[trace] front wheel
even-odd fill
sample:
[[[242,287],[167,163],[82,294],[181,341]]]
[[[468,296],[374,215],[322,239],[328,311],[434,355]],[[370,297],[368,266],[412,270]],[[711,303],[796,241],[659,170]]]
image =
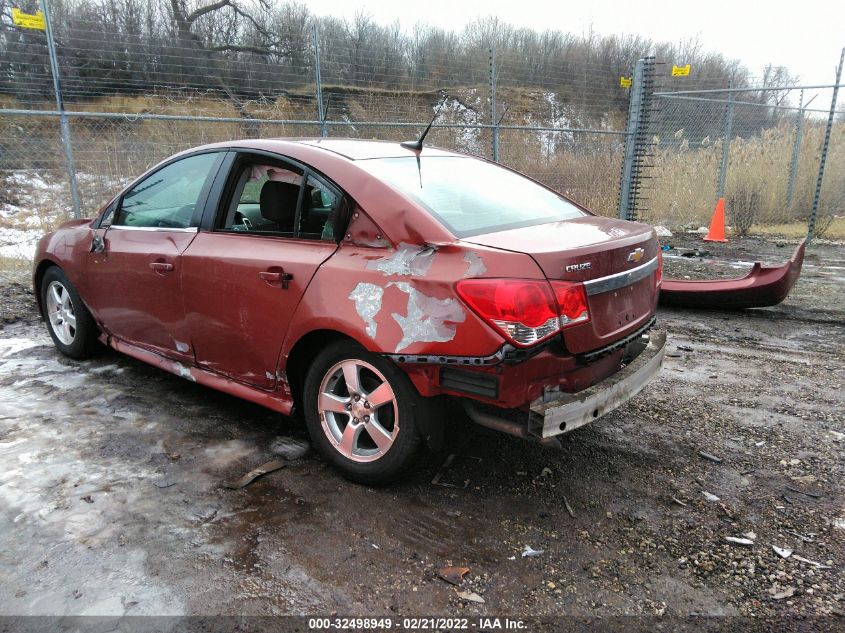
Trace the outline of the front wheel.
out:
[[[417,429],[416,416],[422,413],[422,400],[407,377],[388,361],[363,349],[350,340],[332,344],[315,358],[306,376],[303,399],[307,428],[316,448],[346,477],[357,482],[372,485],[390,483],[413,464],[421,442]]]
[[[42,313],[50,335],[56,347],[65,355],[77,359],[84,359],[93,355],[97,342],[97,327],[93,318],[73,285],[61,269],[55,266],[48,269],[44,275],[40,286]]]

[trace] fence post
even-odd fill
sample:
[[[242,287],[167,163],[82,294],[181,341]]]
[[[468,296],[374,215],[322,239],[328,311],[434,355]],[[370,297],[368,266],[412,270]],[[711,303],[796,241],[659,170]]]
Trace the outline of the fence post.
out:
[[[638,143],[644,135],[643,124],[644,104],[646,91],[644,83],[645,65],[645,59],[641,59],[636,62],[633,74],[630,92],[622,175],[621,177],[618,214],[620,219],[634,219],[634,206],[638,185],[636,178],[638,174],[637,163],[637,155]]]
[[[814,236],[816,222],[825,167],[829,146],[831,133],[834,120],[839,87],[841,79],[843,64],[845,64],[845,47],[841,52],[839,63],[836,74],[836,79],[833,91],[830,109],[823,142],[816,185],[811,212],[808,224],[807,243],[810,243]]]
[[[791,210],[793,202],[795,185],[802,142],[804,113],[803,106],[804,91],[801,90],[798,110],[795,127],[795,136],[788,178],[786,207],[787,211]]]
[[[732,132],[732,127],[734,100],[734,94],[732,91],[728,93],[728,100],[725,113],[725,119],[724,138],[722,148],[722,153],[717,184],[716,201],[724,197],[725,183],[729,157]],[[732,90],[732,82],[729,86]]]
[[[495,48],[491,46],[489,50],[489,69],[490,89],[492,137],[492,160],[499,163],[499,128],[496,109],[497,104],[496,99],[496,85],[497,81],[496,74]]]
[[[75,169],[68,118],[64,108],[57,57],[51,22],[46,0],[40,0],[41,9],[43,13],[45,22],[45,30],[57,109],[60,120],[60,132],[65,158],[66,167],[71,191],[71,198],[74,218],[81,218],[81,209],[78,185]]]
[[[316,20],[313,25],[313,41],[315,60],[315,85],[318,114],[318,119],[320,123],[320,131],[321,137],[326,138],[328,135],[328,127],[326,123],[326,113],[324,108],[321,81],[321,67],[319,41],[318,26]]]

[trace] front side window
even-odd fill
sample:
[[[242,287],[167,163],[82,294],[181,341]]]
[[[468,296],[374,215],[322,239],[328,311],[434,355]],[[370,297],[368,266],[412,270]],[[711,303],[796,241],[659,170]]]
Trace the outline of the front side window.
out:
[[[581,217],[587,214],[565,198],[521,175],[493,164],[469,157],[449,156],[422,156],[365,160],[359,161],[362,167],[423,206],[458,238]]]
[[[212,168],[219,156],[216,152],[185,157],[160,169],[140,182],[124,195],[119,209],[111,226],[173,228],[187,228],[191,226],[200,195],[207,181],[211,177]]]

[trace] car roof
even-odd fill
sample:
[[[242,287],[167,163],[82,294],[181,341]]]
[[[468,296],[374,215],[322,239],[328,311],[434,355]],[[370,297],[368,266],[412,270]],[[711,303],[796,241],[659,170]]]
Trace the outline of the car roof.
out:
[[[277,151],[284,153],[291,143],[314,147],[334,153],[350,160],[364,160],[381,158],[404,157],[412,157],[418,155],[415,151],[401,146],[398,142],[390,141],[366,140],[343,138],[280,138],[258,139],[244,139],[215,144],[216,147],[233,147],[265,149],[274,144],[278,143]],[[425,146],[421,153],[426,156],[467,156],[454,152],[429,146]]]
[[[341,155],[352,160],[362,160],[380,158],[416,156],[416,151],[401,146],[400,143],[389,141],[328,138],[316,138],[312,139],[303,139],[298,142],[328,150]],[[460,156],[456,153],[433,147],[424,147],[422,151],[428,156]]]

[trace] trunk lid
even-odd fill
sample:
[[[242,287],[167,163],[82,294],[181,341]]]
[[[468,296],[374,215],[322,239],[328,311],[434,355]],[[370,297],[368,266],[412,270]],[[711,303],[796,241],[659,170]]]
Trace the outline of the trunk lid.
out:
[[[533,258],[548,279],[586,282],[591,321],[565,329],[563,335],[567,349],[575,354],[591,351],[612,343],[646,324],[655,311],[658,293],[653,272],[637,280],[630,280],[623,274],[647,265],[657,256],[659,247],[653,228],[644,224],[595,216],[581,218],[497,232],[465,238],[466,242],[528,254]],[[607,280],[613,274],[623,278]]]

